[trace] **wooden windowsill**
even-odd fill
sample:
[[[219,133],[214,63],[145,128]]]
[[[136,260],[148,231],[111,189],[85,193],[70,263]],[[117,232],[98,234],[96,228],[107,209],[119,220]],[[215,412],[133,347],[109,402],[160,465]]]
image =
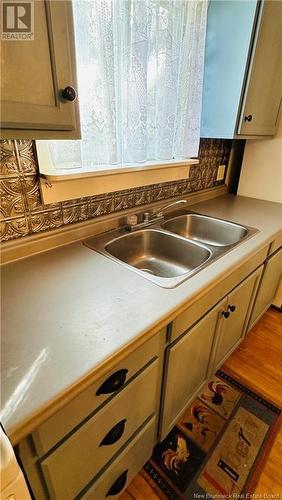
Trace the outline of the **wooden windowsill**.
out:
[[[43,202],[46,204],[53,203],[90,196],[144,186],[165,182],[175,181],[189,178],[189,169],[191,164],[197,164],[199,160],[188,160],[183,162],[176,162],[168,164],[161,164],[142,167],[133,167],[111,171],[101,171],[89,172],[82,175],[71,174],[68,176],[62,176],[58,177],[44,174],[40,176],[40,186]]]
[[[40,174],[40,186],[43,202],[47,204],[118,191],[165,182],[170,182],[189,178],[189,169],[191,165],[200,163],[198,159],[191,159],[160,161],[153,161],[142,164],[118,166],[102,166],[98,169],[88,170],[85,168],[75,169],[55,170],[53,165],[47,148],[43,140],[36,143]]]
[[[159,161],[145,162],[141,164],[136,164],[121,166],[122,165],[101,167],[92,170],[88,169],[63,169],[60,171],[49,170],[45,168],[40,168],[41,177],[51,182],[63,182],[67,180],[74,180],[83,178],[102,177],[112,175],[119,175],[127,173],[146,172],[161,169],[159,168],[166,169],[180,167],[184,167],[199,163],[199,159],[184,159],[182,160],[171,160]]]

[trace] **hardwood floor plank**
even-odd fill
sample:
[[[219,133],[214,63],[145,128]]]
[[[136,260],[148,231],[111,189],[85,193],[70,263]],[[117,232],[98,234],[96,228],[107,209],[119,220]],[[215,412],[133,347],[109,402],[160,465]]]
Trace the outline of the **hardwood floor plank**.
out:
[[[135,498],[133,497],[132,497],[128,490],[128,489],[124,491],[119,498],[119,500],[132,500]]]
[[[147,482],[141,475],[142,474],[138,474],[134,479],[130,485],[129,484],[128,490],[134,499],[135,500],[148,500],[146,499],[155,500],[159,500],[159,496],[153,491],[151,487]]]
[[[252,389],[282,408],[282,313],[274,309],[270,308],[255,326],[247,335],[243,342],[227,360],[221,368],[247,385]],[[261,495],[261,499],[266,495],[275,495],[275,498],[282,498],[282,429],[280,429],[258,482],[255,492],[256,495]],[[121,497],[121,500],[157,500],[159,497],[139,473],[126,490],[131,497]]]
[[[282,315],[277,311],[269,309],[253,329],[247,335],[244,341],[239,347],[227,360],[223,366],[222,369],[232,373],[235,377],[239,378],[249,386],[278,405],[282,407],[282,389],[281,385],[282,373]]]

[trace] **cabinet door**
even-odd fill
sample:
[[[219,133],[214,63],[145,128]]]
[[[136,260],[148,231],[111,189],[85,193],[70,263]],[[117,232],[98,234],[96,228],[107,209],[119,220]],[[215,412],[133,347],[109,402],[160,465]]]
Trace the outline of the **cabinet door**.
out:
[[[2,40],[1,75],[1,105],[2,115],[1,120],[2,138],[70,138],[79,138],[79,130],[78,107],[77,99],[70,101],[62,97],[62,90],[69,86],[77,90],[73,23],[72,12],[72,2],[65,0],[38,0],[32,3],[34,7],[34,40]]]
[[[265,311],[271,304],[274,297],[280,281],[282,274],[282,250],[280,250],[277,252],[266,261],[262,278],[252,314],[250,322],[250,328],[254,325]]]
[[[256,0],[241,1],[235,0],[224,1],[220,0],[210,0],[208,4],[208,12],[205,53],[203,91],[201,125],[201,137],[208,138],[233,138],[235,129],[242,88],[247,62],[252,33],[256,14],[257,4]]]
[[[239,126],[238,134],[245,135],[274,135],[277,127],[282,94],[282,1],[268,0],[263,2],[261,16],[258,25],[259,27],[254,44],[255,44],[249,69]]]
[[[226,305],[227,308],[227,301],[223,300],[219,305],[214,308],[200,321],[171,347],[169,347],[167,353],[164,404],[162,411],[162,419],[161,438],[165,436],[174,424],[178,417],[206,380],[208,372],[211,351],[217,322],[221,312]]]
[[[258,270],[251,274],[251,276],[245,280],[228,295],[228,305],[226,310],[221,313],[221,328],[218,329],[218,336],[215,347],[214,369],[218,368],[229,354],[230,354],[242,340],[245,334],[253,304],[259,281],[263,267],[261,266]]]

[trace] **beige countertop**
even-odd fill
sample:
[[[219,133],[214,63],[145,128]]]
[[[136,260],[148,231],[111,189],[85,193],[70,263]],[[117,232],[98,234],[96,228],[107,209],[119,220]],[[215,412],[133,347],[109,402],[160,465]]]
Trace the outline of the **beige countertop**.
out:
[[[78,243],[73,244],[40,254],[2,267],[2,325],[1,338],[2,342],[1,383],[1,422],[14,444],[25,435],[48,414],[72,396],[86,384],[108,369],[118,355],[160,329],[205,290],[225,277],[258,250],[275,239],[281,231],[282,209],[281,204],[230,195],[226,195],[192,206],[192,210],[257,228],[260,232],[236,247],[231,251],[174,289],[161,288],[132,271]]]

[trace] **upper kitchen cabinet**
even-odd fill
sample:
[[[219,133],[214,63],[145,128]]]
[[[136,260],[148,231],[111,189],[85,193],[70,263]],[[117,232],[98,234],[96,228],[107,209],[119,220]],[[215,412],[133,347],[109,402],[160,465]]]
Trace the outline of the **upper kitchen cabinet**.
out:
[[[208,11],[202,112],[201,137],[212,138],[253,138],[274,135],[277,127],[282,94],[282,2],[273,0],[262,1],[248,0],[242,2],[237,0],[233,1],[211,0]]]
[[[74,34],[72,8],[72,2],[67,0],[38,0],[22,4],[2,3],[3,13],[1,71],[2,75],[1,86],[1,132],[2,138],[13,139],[24,139],[28,138],[39,139],[75,139],[80,138],[80,130],[77,91]]]

